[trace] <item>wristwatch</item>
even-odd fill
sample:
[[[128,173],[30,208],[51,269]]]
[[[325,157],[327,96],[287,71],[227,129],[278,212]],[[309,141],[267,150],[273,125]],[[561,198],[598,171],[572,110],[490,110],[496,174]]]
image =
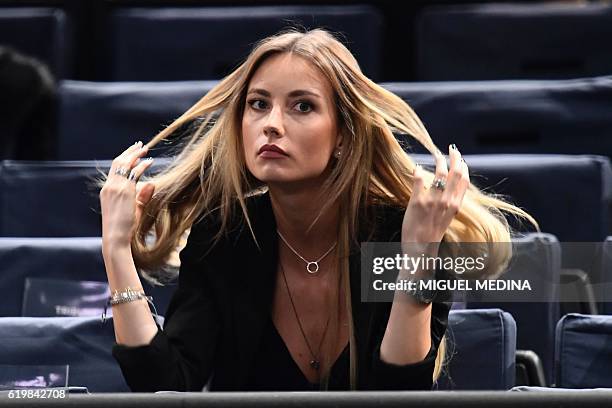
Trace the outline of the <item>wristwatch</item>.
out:
[[[435,298],[437,294],[437,289],[421,289],[416,287],[413,289],[406,289],[404,292],[412,299],[421,304],[431,304]]]

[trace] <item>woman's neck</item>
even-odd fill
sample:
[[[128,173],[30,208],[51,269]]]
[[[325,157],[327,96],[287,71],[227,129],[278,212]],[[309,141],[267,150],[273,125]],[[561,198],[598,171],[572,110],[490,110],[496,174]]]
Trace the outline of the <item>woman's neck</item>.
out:
[[[278,230],[294,249],[307,259],[317,258],[337,241],[339,210],[338,204],[332,205],[320,214],[322,204],[325,200],[320,191],[285,191],[279,188],[270,187],[270,198]]]

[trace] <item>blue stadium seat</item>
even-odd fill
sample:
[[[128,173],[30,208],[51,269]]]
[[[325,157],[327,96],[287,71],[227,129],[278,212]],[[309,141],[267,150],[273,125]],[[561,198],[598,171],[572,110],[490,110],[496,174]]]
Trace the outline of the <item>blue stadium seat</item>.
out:
[[[341,32],[347,37],[347,46],[354,54],[368,76],[376,80],[379,76],[382,41],[383,18],[380,12],[374,7],[363,5],[324,6],[315,6],[202,7],[172,8],[117,8],[112,11],[108,21],[99,37],[107,41],[102,47],[106,53],[101,57],[100,66],[107,62],[107,72],[102,74],[102,79],[114,81],[160,81],[206,79],[218,79],[227,75],[246,57],[251,48],[256,42],[285,28],[292,22],[297,22],[311,28],[322,26]]]
[[[490,300],[491,296],[495,296],[495,292],[488,293],[484,296],[471,295],[467,297],[467,308],[499,308],[509,313],[514,317],[517,327],[517,349],[532,350],[539,356],[543,364],[545,378],[548,384],[552,383],[555,333],[556,324],[560,317],[559,291],[561,264],[561,246],[557,239],[551,234],[534,233],[523,237],[515,239],[513,258],[507,271],[499,279],[528,280],[532,290],[528,295],[534,299],[530,301],[526,295],[521,297],[519,301],[513,302],[510,298],[508,301]],[[522,294],[516,294],[517,298]]]
[[[568,388],[595,388],[612,387],[612,334],[612,316],[567,314],[558,322],[556,334],[555,361],[555,379],[557,387]]]
[[[99,190],[95,185],[95,179],[101,175],[100,171],[107,172],[110,167],[110,161],[27,162],[12,161],[1,161],[0,166],[0,237],[93,237],[102,235],[99,196]],[[168,160],[161,158],[154,162],[150,170],[152,174],[167,165]]]
[[[34,57],[47,64],[57,78],[69,78],[73,69],[73,49],[72,30],[70,22],[63,10],[56,8],[30,7],[1,7],[0,12],[0,45],[9,46],[28,56]]]
[[[427,8],[416,18],[416,68],[418,80],[468,80],[534,78],[567,78],[609,74],[612,70],[612,61],[609,57],[609,43],[608,38],[612,37],[612,5],[604,3],[598,3],[534,2],[534,4],[485,4],[446,6]]]
[[[430,82],[424,83],[386,83],[382,85],[402,98],[412,107],[422,120],[435,143],[442,149],[454,142],[464,154],[531,153],[595,154],[607,156],[612,159],[612,116],[608,114],[612,109],[612,76],[567,80]],[[412,142],[412,147],[418,152],[425,152],[421,146]]]
[[[21,316],[23,303],[24,283],[26,278],[59,279],[69,281],[91,281],[106,282],[107,278],[102,256],[101,237],[76,237],[74,238],[0,238],[0,263],[1,267],[0,280],[0,316]],[[175,283],[171,283],[165,286],[153,286],[141,277],[142,283],[146,293],[152,296],[159,314],[164,315],[171,296],[175,287]]]
[[[95,178],[99,176],[96,164],[102,169],[110,168],[110,162],[28,162],[4,161],[0,164],[0,236],[25,237],[61,237],[84,236],[101,236],[101,222],[98,190],[93,185]]]
[[[129,391],[119,367],[111,354],[111,348],[115,340],[112,320],[102,324],[100,318],[58,317],[0,317],[0,365],[33,366],[69,365],[69,386],[86,386],[89,392],[125,392]]]
[[[160,83],[134,82],[116,83],[70,81],[63,81],[59,87],[60,101],[58,123],[58,137],[57,160],[111,160],[132,144],[139,140],[146,142],[183,113],[203,96],[215,85],[217,81],[191,81]],[[150,153],[155,156],[165,153],[163,147],[156,146]]]
[[[513,203],[528,211],[539,223],[542,231],[553,234],[562,242],[600,242],[608,235],[610,219],[609,207],[612,200],[612,169],[608,158],[596,156],[546,155],[464,155],[465,160],[470,168],[471,181],[476,185],[490,192],[507,195]],[[428,165],[433,163],[431,155],[414,155],[417,162]],[[574,265],[563,265],[570,268]]]
[[[476,309],[472,310],[452,310],[449,315],[449,327],[446,334],[447,338],[449,364],[444,374],[438,381],[438,388],[449,390],[507,390],[513,387],[515,382],[516,325],[514,319],[510,314],[498,309]]]

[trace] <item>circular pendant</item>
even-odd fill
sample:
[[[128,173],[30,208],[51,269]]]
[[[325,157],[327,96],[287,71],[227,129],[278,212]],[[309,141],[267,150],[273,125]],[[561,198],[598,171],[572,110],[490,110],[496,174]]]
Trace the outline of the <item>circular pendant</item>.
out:
[[[319,271],[319,267],[318,263],[313,261],[314,262],[308,262],[306,268],[308,272],[308,273],[313,274],[318,272]]]
[[[315,369],[316,370],[318,370],[320,366],[320,365],[319,361],[315,360],[311,360],[310,363],[311,367]]]

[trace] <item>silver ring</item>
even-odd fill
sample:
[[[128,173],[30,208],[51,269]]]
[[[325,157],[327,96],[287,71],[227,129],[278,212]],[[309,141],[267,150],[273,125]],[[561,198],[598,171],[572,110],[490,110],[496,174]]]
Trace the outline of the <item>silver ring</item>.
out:
[[[115,169],[115,174],[119,175],[123,177],[126,177],[128,174],[128,169],[122,167]]]
[[[446,186],[446,182],[445,180],[440,178],[435,178],[431,186],[432,187],[436,189],[438,189],[442,191],[444,190]]]
[[[132,169],[128,177],[128,180],[132,181],[136,181],[136,173],[134,169]]]

